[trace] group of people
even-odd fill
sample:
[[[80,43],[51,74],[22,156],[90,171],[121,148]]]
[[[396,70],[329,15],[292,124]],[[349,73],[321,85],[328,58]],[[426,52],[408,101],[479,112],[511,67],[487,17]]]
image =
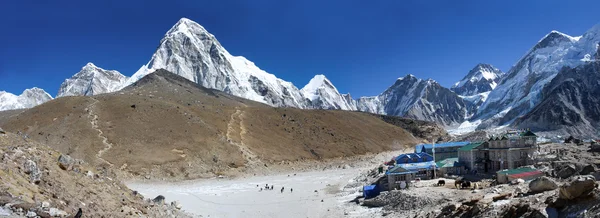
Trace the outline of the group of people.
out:
[[[273,185],[269,186],[268,184],[265,184],[264,190],[273,190],[274,188],[274,186]],[[281,189],[281,193],[283,193],[285,188],[283,186]],[[290,192],[293,192],[293,190],[294,189],[290,188]],[[263,188],[260,188],[260,191],[263,191]],[[256,186],[259,187],[259,185]]]

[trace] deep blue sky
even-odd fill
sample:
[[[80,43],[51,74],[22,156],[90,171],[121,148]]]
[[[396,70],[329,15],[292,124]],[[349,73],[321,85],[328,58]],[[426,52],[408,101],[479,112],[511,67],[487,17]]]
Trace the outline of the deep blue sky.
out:
[[[572,35],[579,35],[600,21],[599,11],[600,1],[552,1],[546,0],[484,1],[478,0],[466,1],[348,0],[330,1],[314,0],[274,1],[254,0],[120,1],[53,1],[9,0],[0,2],[0,89],[19,94],[26,88],[38,86],[55,96],[63,80],[77,73],[88,61],[106,69],[115,69],[129,77],[150,59],[164,33],[182,17],[187,17],[199,23],[216,36],[223,46],[232,54],[245,56],[263,69],[302,88],[316,74],[325,74],[342,93],[350,92],[355,97],[380,94],[398,78],[410,73],[422,78],[433,78],[446,87],[461,79],[478,62],[491,63],[505,72],[531,47],[543,36],[553,29]]]

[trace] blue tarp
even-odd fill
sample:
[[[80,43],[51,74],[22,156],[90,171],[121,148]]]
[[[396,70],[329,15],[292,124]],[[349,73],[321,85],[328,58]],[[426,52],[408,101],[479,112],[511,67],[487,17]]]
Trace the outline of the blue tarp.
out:
[[[467,142],[449,142],[437,144],[436,142],[435,147],[435,148],[454,147],[461,147],[466,145],[470,143],[471,142],[465,141]],[[431,149],[433,148],[433,144],[420,144],[415,147],[415,152],[418,153],[425,152],[426,149]]]
[[[376,185],[371,185],[367,186],[364,186],[363,189],[363,195],[365,199],[372,198],[378,196],[380,193],[379,187]]]

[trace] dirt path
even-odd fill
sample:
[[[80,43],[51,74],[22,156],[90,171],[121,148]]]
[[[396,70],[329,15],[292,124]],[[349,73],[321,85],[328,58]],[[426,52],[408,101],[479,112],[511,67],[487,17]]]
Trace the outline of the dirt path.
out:
[[[97,158],[113,167],[113,164],[106,160],[102,158],[102,155],[107,151],[111,149],[113,145],[109,142],[108,143],[108,138],[103,135],[103,131],[99,128],[98,123],[98,115],[93,112],[96,104],[100,101],[94,98],[91,98],[94,102],[89,105],[86,109],[88,113],[88,118],[90,118],[90,122],[92,126],[92,128],[98,132],[98,137],[102,139],[102,143],[106,147],[97,152]]]
[[[244,143],[244,136],[247,132],[244,123],[244,119],[245,111],[238,109],[236,109],[235,113],[232,114],[227,126],[227,131],[226,136],[229,143],[238,147],[242,154],[242,155],[246,161],[247,165],[252,166],[258,166],[263,164],[260,160],[257,155],[252,152]]]

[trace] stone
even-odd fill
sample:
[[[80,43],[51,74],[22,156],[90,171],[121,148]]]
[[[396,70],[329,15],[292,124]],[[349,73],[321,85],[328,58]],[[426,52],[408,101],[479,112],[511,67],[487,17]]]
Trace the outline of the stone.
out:
[[[164,196],[160,195],[159,195],[152,200],[152,201],[157,204],[162,204],[160,205],[164,204],[165,198]]]
[[[530,192],[534,193],[538,193],[557,189],[558,185],[554,181],[547,177],[543,176],[535,179],[529,183],[529,188]]]
[[[576,173],[577,173],[577,170],[575,166],[571,164],[568,165],[563,167],[559,170],[556,172],[556,176],[560,178],[565,179],[570,177]]]
[[[32,211],[28,211],[26,215],[26,217],[31,218],[35,217],[38,215],[36,213]]]
[[[50,207],[50,203],[46,201],[43,201],[41,205],[42,208],[49,208]]]
[[[61,169],[66,170],[70,170],[72,167],[74,162],[73,158],[67,155],[61,154],[58,160],[58,164]]]
[[[0,134],[6,134],[6,133],[1,127],[0,130]]]
[[[588,175],[593,173],[597,171],[596,170],[594,166],[590,164],[585,166],[584,166],[582,170],[580,171],[580,175]]]
[[[31,160],[27,160],[24,164],[24,171],[25,173],[30,175],[30,182],[36,184],[38,184],[41,180],[42,173],[40,171],[35,162]]]
[[[182,207],[182,206],[178,201],[174,201],[170,203],[172,204],[171,205],[177,209],[179,209],[179,211]]]
[[[562,185],[559,190],[559,199],[572,200],[580,197],[584,197],[590,194],[594,189],[596,185],[596,181],[594,177],[590,175],[583,176],[578,176],[574,178],[568,183]]]
[[[68,213],[62,210],[55,208],[50,208],[48,212],[48,214],[52,217],[67,217],[68,215]]]
[[[94,175],[94,173],[90,171],[87,171],[86,174],[88,177],[93,177]]]
[[[24,172],[27,174],[29,174],[33,172],[38,170],[37,167],[36,163],[35,162],[31,160],[27,160],[24,164]]]

